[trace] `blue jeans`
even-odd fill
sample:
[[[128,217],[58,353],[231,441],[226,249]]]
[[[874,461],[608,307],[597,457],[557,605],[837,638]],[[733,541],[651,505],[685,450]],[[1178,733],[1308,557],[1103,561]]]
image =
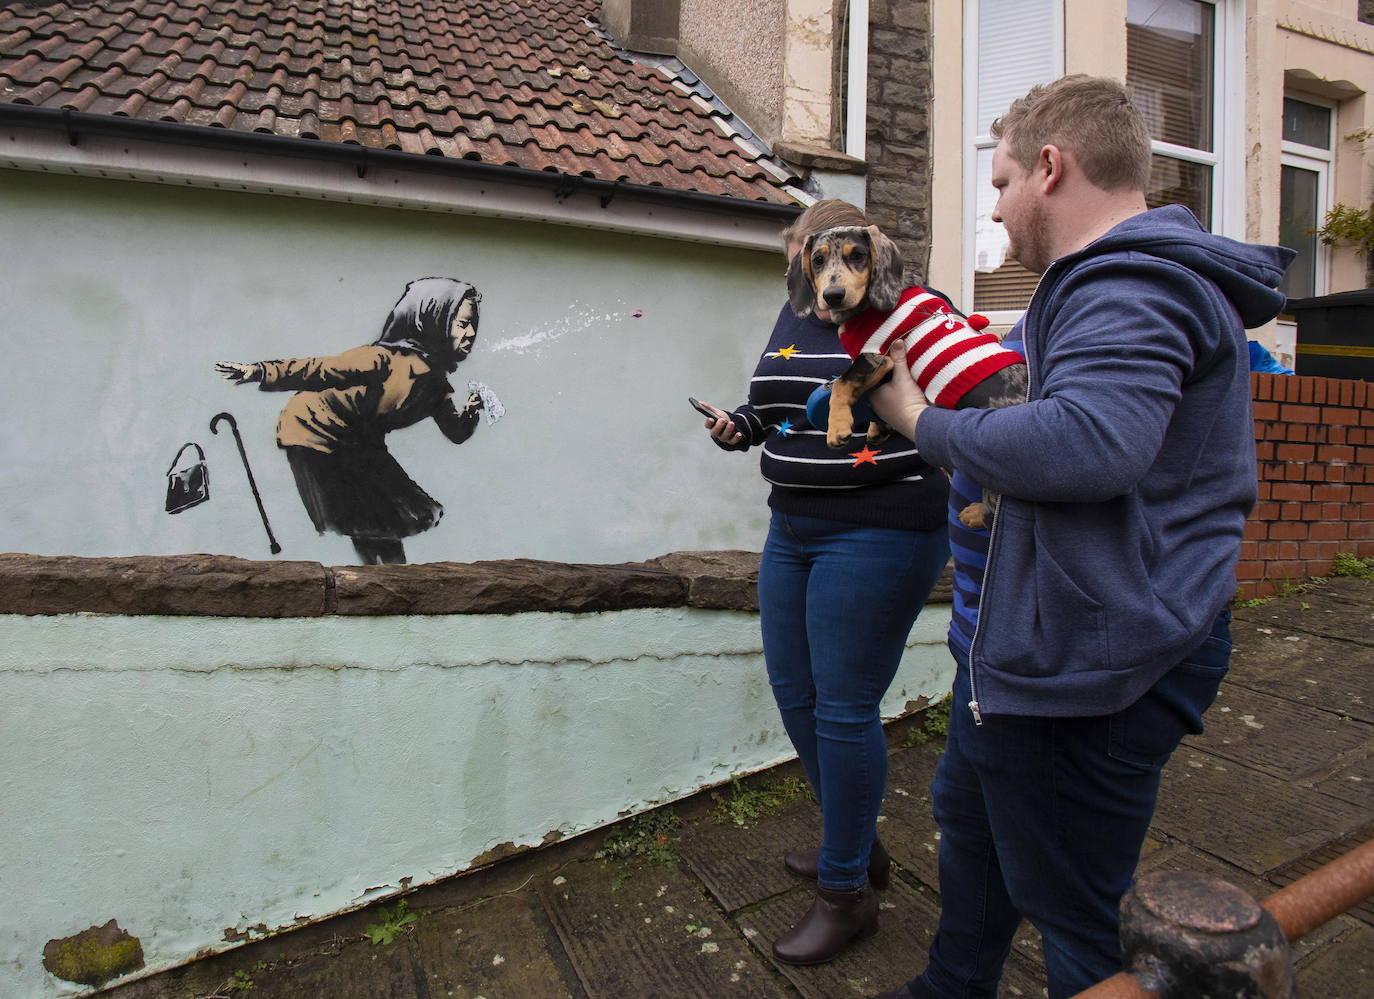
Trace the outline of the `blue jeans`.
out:
[[[864,883],[887,774],[887,755],[879,704],[895,674],[910,629],[949,557],[946,528],[926,532],[857,526],[821,519],[785,515],[774,511],[762,558],[758,584],[764,652],[770,684],[785,728],[821,804],[823,827],[818,884],[830,890],[850,890]]]
[[[1117,918],[1120,899],[1130,886],[1156,803],[1161,770],[1184,735],[1202,732],[1202,715],[1214,699],[1230,662],[1230,611],[1226,611],[1202,646],[1174,667],[1135,703],[1113,715],[1075,718],[985,715],[977,727],[967,706],[970,699],[968,661],[958,652],[948,739],[932,785],[935,816],[940,827],[939,872],[942,912],[926,970],[912,990],[944,999],[995,999],[1003,965],[1022,917],[1041,931],[1050,999],[1069,997],[1122,970]]]

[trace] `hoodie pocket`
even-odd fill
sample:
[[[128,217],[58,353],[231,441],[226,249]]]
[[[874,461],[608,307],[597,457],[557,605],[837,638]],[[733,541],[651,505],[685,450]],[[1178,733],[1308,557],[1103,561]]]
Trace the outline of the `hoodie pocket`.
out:
[[[1046,545],[1034,519],[1005,501],[997,515],[1004,520],[999,529],[997,562],[994,587],[980,634],[979,659],[990,667],[1023,676],[1047,676],[1108,668],[1106,620],[1103,604],[1080,589],[1050,546]]]

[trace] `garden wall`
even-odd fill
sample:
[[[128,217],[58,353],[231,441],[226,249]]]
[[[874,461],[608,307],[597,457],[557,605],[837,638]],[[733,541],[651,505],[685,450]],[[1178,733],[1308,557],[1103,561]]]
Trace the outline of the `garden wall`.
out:
[[[1374,395],[1367,381],[1255,373],[1252,378],[1259,485],[1258,502],[1247,526],[1237,576],[1240,598],[1264,597],[1307,578],[1330,575],[1337,553],[1374,557]]]

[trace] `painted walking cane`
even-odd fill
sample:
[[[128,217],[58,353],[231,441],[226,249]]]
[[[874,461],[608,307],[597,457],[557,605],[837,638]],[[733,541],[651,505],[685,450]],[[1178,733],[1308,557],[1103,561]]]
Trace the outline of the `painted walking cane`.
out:
[[[210,420],[210,432],[217,435],[217,426],[220,420],[227,420],[230,426],[242,460],[250,487],[270,543],[271,554],[279,554],[282,549],[273,534],[257,487],[235,419],[229,412],[221,412]]]

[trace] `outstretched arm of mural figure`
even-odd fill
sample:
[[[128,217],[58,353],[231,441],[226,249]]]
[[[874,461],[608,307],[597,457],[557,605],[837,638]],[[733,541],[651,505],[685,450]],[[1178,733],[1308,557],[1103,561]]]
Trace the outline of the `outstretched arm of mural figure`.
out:
[[[228,381],[234,384],[243,384],[261,381],[263,373],[262,367],[257,364],[244,364],[233,362],[220,361],[215,363],[215,369]]]
[[[483,406],[480,396],[474,392],[469,394],[462,410],[458,410],[454,404],[452,395],[447,396],[434,416],[434,420],[444,434],[452,443],[461,444],[470,438],[475,430],[479,420],[479,413]]]

